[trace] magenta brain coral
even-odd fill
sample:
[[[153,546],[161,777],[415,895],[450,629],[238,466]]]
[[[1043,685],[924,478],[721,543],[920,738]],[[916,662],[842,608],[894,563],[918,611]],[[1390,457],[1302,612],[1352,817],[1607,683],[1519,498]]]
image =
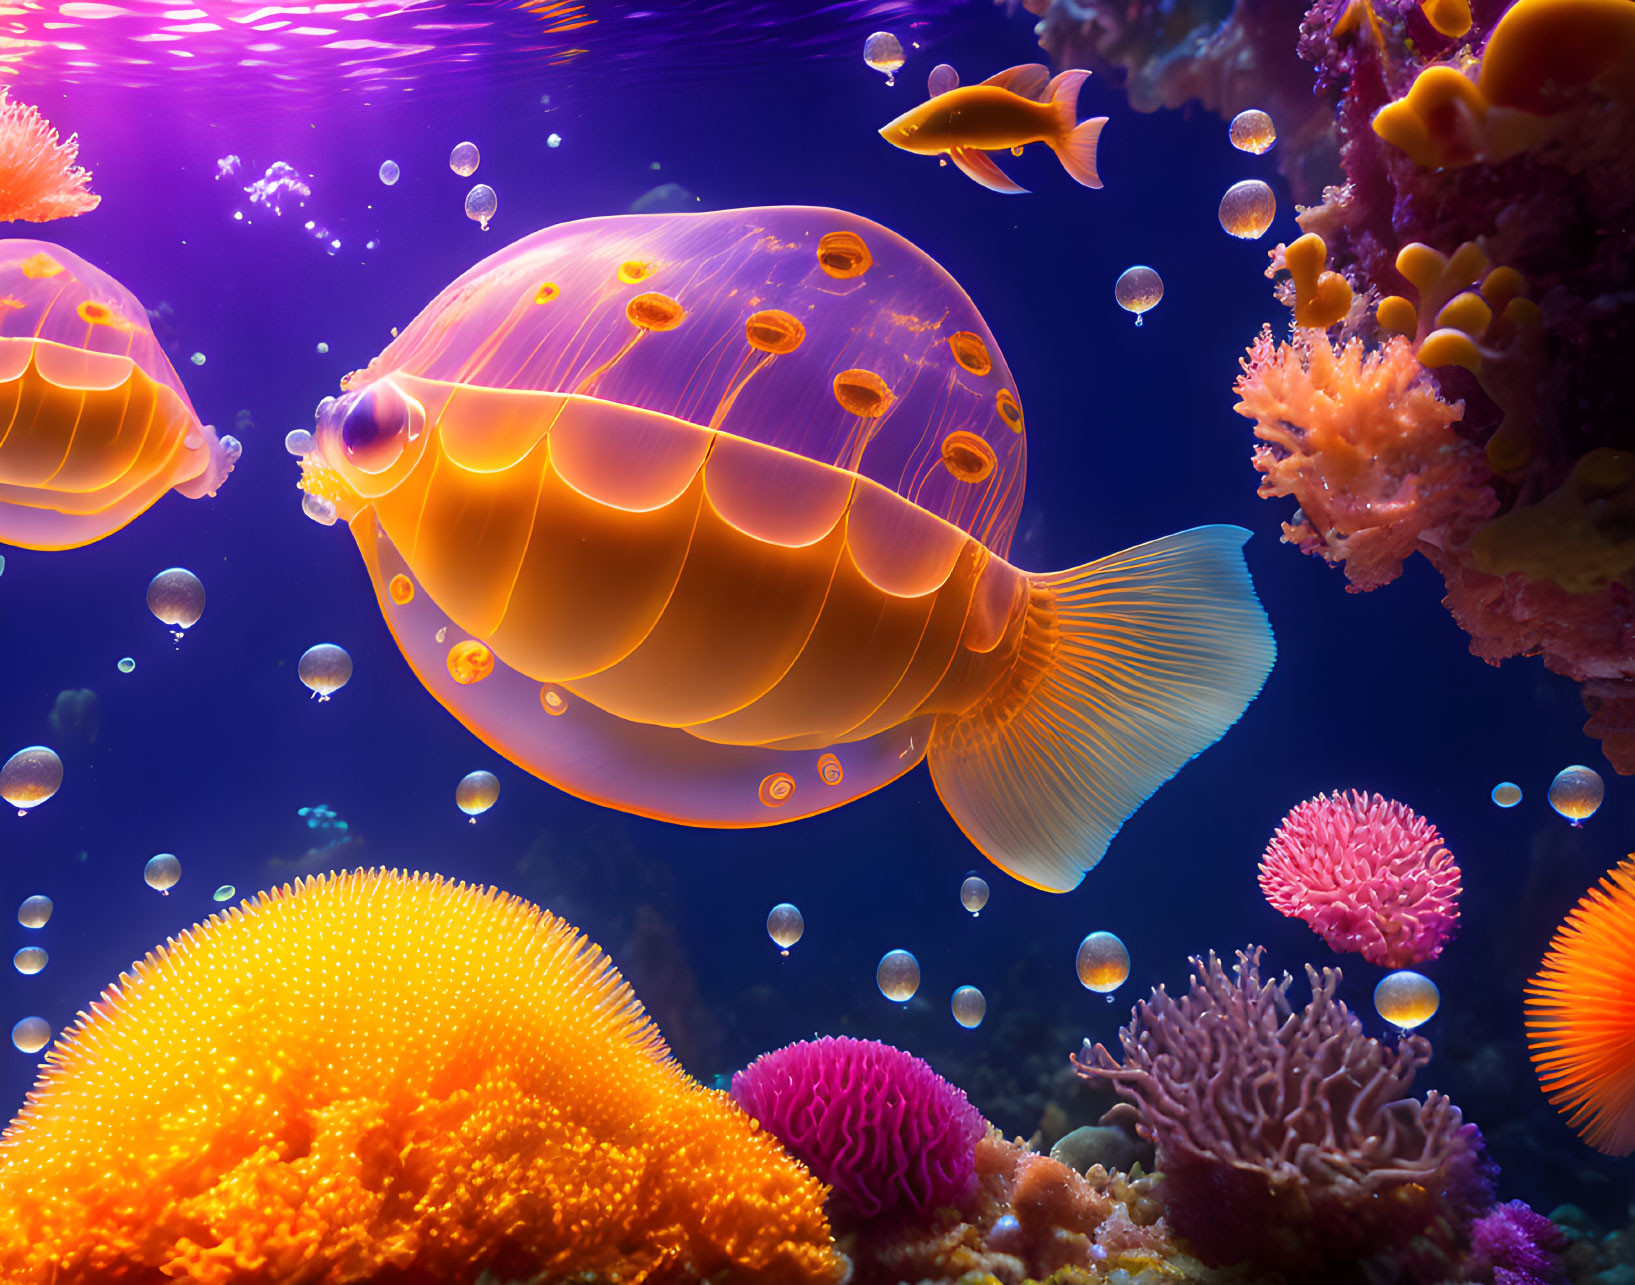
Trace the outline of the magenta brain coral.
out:
[[[880,1042],[841,1037],[798,1042],[764,1055],[732,1078],[732,1098],[852,1208],[831,1210],[832,1218],[853,1212],[867,1219],[897,1211],[925,1215],[939,1207],[965,1205],[976,1191],[975,1148],[988,1129],[983,1117],[962,1092],[913,1055]]]

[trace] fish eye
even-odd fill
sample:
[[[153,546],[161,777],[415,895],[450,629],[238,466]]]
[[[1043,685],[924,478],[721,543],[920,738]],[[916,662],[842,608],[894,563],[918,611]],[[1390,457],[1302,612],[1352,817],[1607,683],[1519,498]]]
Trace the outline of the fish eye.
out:
[[[405,395],[388,381],[381,381],[364,390],[345,409],[340,428],[340,439],[349,463],[361,472],[373,474],[383,472],[397,462],[408,442],[417,436],[422,416],[417,402]]]

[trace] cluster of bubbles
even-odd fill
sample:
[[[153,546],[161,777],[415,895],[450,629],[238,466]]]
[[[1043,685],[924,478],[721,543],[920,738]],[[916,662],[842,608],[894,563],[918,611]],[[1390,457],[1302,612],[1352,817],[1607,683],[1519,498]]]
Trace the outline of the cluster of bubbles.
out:
[[[29,1016],[16,1023],[12,1031],[13,1044],[21,1052],[31,1055],[42,1050],[52,1037],[51,1027],[42,1017]],[[43,928],[51,918],[54,908],[51,898],[42,894],[35,894],[24,899],[17,910],[17,921],[24,929],[35,930]],[[14,954],[13,963],[18,972],[26,976],[36,975],[46,967],[49,956],[44,948],[28,944]]]
[[[1605,797],[1605,785],[1599,774],[1591,768],[1581,765],[1570,765],[1556,774],[1548,790],[1548,800],[1552,808],[1575,827],[1579,826],[1599,809]],[[1491,801],[1500,808],[1510,809],[1519,805],[1524,797],[1521,786],[1511,781],[1500,781],[1490,792]]]

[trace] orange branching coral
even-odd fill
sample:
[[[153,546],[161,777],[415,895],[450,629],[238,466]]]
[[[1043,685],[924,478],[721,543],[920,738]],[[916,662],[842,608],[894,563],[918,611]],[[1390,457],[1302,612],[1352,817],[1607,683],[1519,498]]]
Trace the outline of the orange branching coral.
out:
[[[1460,438],[1452,427],[1461,417],[1463,404],[1443,402],[1408,341],[1397,336],[1373,353],[1353,339],[1337,349],[1318,331],[1296,330],[1290,342],[1275,343],[1267,326],[1249,352],[1236,385],[1238,413],[1255,420],[1254,466],[1264,475],[1258,492],[1264,497],[1293,495],[1302,507],[1283,528],[1285,540],[1332,563],[1345,563],[1352,591],[1365,591],[1390,582],[1401,573],[1403,560],[1456,514],[1461,521],[1482,520],[1495,503],[1482,484],[1488,473],[1480,450]]]
[[[823,1189],[722,1094],[690,1081],[604,953],[559,919],[509,895],[425,876],[370,870],[306,880],[210,918],[137,962],[52,1051],[28,1103],[0,1141],[0,1280],[71,1285],[184,1279],[197,1285],[423,1280],[608,1278],[628,1285],[713,1279],[783,1285],[833,1281],[840,1273],[822,1211]]]
[[[78,149],[77,135],[59,143],[58,133],[41,116],[36,107],[9,101],[7,88],[0,86],[0,222],[19,220],[43,222],[85,213],[99,205],[100,197],[86,190],[91,174],[76,165]]]

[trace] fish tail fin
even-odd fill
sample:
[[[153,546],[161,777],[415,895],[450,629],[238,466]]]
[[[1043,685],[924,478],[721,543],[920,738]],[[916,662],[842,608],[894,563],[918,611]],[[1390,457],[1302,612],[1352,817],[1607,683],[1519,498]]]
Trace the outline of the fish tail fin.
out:
[[[1102,187],[1097,167],[1097,154],[1100,134],[1108,119],[1100,116],[1077,124],[1078,98],[1083,81],[1091,74],[1087,71],[1076,69],[1062,72],[1050,81],[1044,98],[1056,112],[1060,135],[1049,143],[1058,156],[1069,175],[1081,184],[1093,188]]]
[[[937,793],[967,836],[996,864],[1032,887],[1070,891],[1099,860],[1127,817],[1181,766],[1221,737],[1259,692],[1273,664],[1276,645],[1240,552],[1249,532],[1234,526],[1205,526],[1165,537],[1067,571],[1029,576],[1029,605],[1016,661],[1009,673],[967,712],[938,716],[927,751]]]

